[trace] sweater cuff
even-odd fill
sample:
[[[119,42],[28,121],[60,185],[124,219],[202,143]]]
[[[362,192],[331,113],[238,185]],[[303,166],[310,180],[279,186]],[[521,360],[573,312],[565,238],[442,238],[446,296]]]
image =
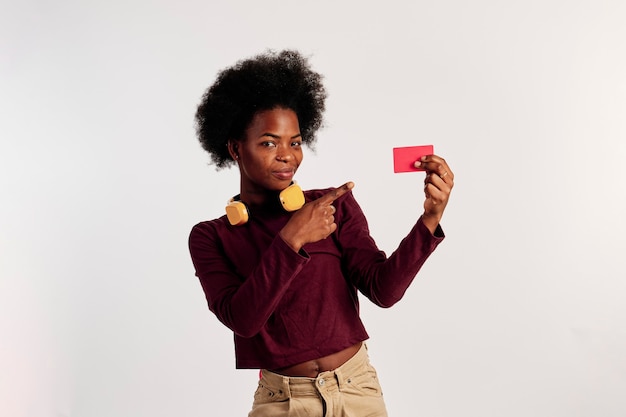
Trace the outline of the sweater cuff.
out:
[[[279,250],[288,258],[295,256],[297,256],[303,263],[307,263],[310,259],[309,254],[302,248],[296,253],[283,239],[278,233],[275,239],[275,242]]]
[[[439,243],[445,238],[445,234],[440,224],[438,224],[436,228],[434,233],[431,233],[429,229],[424,225],[422,215],[418,220],[417,225],[419,232],[422,237],[429,238],[433,239],[435,243]]]

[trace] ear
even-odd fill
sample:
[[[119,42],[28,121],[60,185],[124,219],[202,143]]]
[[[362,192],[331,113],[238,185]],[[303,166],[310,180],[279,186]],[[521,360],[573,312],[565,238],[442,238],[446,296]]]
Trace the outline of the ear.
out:
[[[229,140],[227,143],[228,150],[230,155],[233,160],[237,161],[239,158],[239,154],[238,149],[239,151],[239,144],[238,142],[233,140]]]

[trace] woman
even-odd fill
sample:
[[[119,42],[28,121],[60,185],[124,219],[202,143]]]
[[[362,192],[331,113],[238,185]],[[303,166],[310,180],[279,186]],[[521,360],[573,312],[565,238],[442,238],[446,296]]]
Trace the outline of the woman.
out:
[[[218,168],[237,165],[240,172],[240,193],[231,200],[226,215],[214,220],[200,223],[193,228],[189,240],[191,256],[211,311],[234,332],[237,368],[262,369],[250,416],[387,416],[375,369],[370,365],[365,345],[368,336],[359,316],[358,291],[380,306],[389,307],[399,301],[425,261],[444,237],[439,224],[453,185],[453,173],[443,159],[432,154],[415,163],[426,170],[424,212],[394,253],[387,258],[370,237],[365,217],[351,192],[353,184],[349,182],[337,188],[302,192],[292,181],[303,158],[302,144],[314,144],[316,132],[321,125],[326,95],[320,75],[310,69],[307,60],[294,50],[277,53],[269,52],[241,62],[221,72],[216,81],[206,92],[196,114],[198,138]]]

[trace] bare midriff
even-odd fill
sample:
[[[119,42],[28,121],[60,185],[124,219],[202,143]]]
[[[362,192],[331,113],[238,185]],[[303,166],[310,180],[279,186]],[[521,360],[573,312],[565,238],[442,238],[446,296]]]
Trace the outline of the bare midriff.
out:
[[[356,344],[340,351],[324,357],[287,367],[269,370],[272,372],[286,376],[295,377],[305,377],[316,378],[320,372],[330,371],[338,368],[355,355],[359,350],[361,348],[362,342]]]

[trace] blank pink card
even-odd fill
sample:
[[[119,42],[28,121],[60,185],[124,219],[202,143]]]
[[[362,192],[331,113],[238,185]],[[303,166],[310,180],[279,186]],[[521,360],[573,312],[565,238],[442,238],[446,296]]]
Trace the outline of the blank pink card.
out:
[[[417,146],[393,148],[394,173],[425,171],[421,168],[415,168],[414,163],[419,160],[422,156],[431,155],[434,153],[434,149],[433,145],[425,145],[421,146]]]

